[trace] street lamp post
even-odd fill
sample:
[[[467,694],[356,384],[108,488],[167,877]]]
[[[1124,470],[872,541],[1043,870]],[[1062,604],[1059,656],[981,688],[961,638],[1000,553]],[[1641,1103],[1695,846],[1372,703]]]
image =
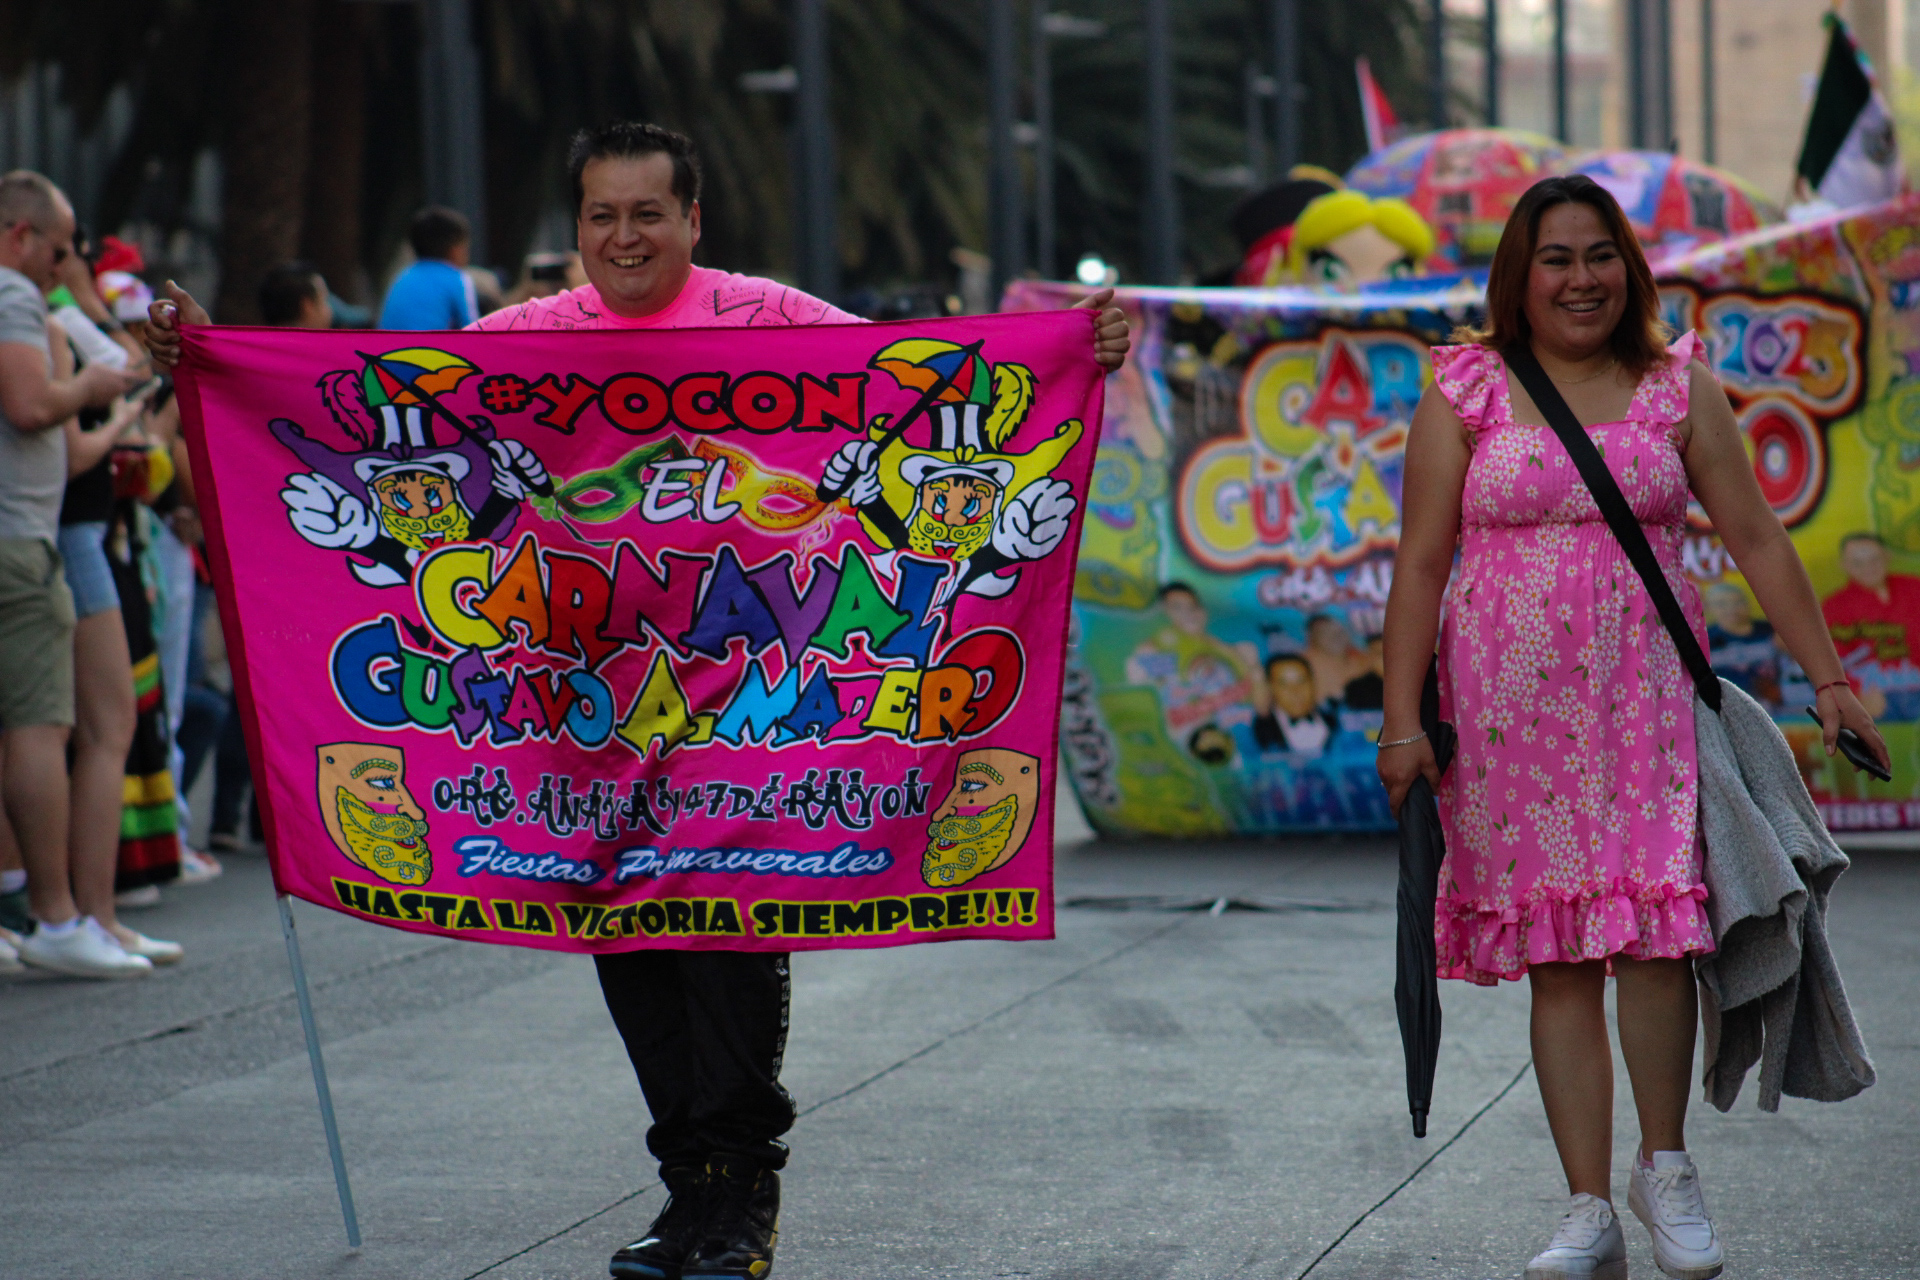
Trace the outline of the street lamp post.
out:
[[[1285,177],[1300,159],[1298,75],[1297,0],[1271,0],[1270,22],[1273,45],[1274,113],[1273,165],[1277,176]]]
[[[1178,195],[1174,177],[1175,129],[1170,0],[1145,0],[1146,106],[1146,198],[1144,204],[1144,262],[1150,283],[1177,284],[1180,258]]]
[[[1672,140],[1673,126],[1670,45],[1670,13],[1668,0],[1628,0],[1629,121],[1632,145],[1644,149],[1668,149]]]
[[[1007,282],[1022,273],[1023,203],[1015,137],[1017,80],[1015,70],[1016,27],[1012,0],[988,0],[989,204],[992,297],[996,304]]]
[[[474,258],[485,262],[488,253],[482,144],[483,110],[479,56],[474,40],[469,0],[426,0],[420,9],[424,37],[421,47],[421,100],[426,148],[423,167],[429,201],[457,209],[469,219]]]
[[[1431,96],[1430,114],[1433,128],[1437,130],[1447,128],[1447,96],[1445,42],[1445,11],[1444,0],[1431,0],[1429,19],[1429,42],[1428,55]]]
[[[1552,77],[1555,131],[1555,136],[1564,144],[1570,141],[1567,22],[1567,0],[1553,0],[1552,47],[1553,73]]]
[[[1055,131],[1051,69],[1051,42],[1056,39],[1097,39],[1107,35],[1105,22],[1049,11],[1044,3],[1036,0],[1032,7],[1033,25],[1030,35],[1034,108],[1035,232],[1037,270],[1048,279],[1057,275],[1057,228],[1054,145]]]
[[[1499,40],[1499,0],[1485,0],[1484,13],[1484,93],[1483,112],[1485,125],[1490,128],[1498,126],[1500,119],[1501,71]]]
[[[1701,64],[1702,157],[1707,164],[1717,163],[1715,98],[1716,94],[1715,23],[1714,0],[1700,0]]]
[[[840,293],[834,148],[829,108],[826,0],[794,0],[794,30],[797,166],[797,254],[803,286],[814,295],[832,302]]]

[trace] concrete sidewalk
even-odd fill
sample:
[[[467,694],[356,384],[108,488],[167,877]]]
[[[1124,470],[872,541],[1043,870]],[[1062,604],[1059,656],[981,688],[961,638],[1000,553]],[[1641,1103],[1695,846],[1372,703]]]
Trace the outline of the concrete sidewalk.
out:
[[[1244,896],[1306,904],[1278,912],[1062,909],[1056,942],[969,943],[799,956],[786,1080],[799,1102],[776,1275],[793,1280],[1029,1276],[1060,1280],[1250,1277],[1515,1277],[1549,1233],[1564,1195],[1527,1060],[1525,989],[1443,988],[1447,1025],[1430,1138],[1410,1137],[1392,999],[1393,855],[1383,842],[1322,840],[1246,846],[1083,846],[1060,855],[1060,896]],[[592,1280],[660,1204],[641,1144],[647,1116],[585,960],[408,936],[310,908],[298,912],[367,1245],[346,1250],[264,867],[240,856],[226,876],[132,922],[189,945],[188,963],[141,984],[84,984],[33,976],[0,983],[0,1277],[404,1277]],[[1691,1138],[1730,1251],[1729,1277],[1881,1277],[1920,1274],[1916,1144],[1920,857],[1869,851],[1839,884],[1831,929],[1882,1083],[1841,1107],[1787,1101],[1779,1115],[1697,1108]],[[1634,1136],[1623,1075],[1618,1104],[1621,1169]],[[1642,1231],[1629,1225],[1636,1276],[1656,1275]]]

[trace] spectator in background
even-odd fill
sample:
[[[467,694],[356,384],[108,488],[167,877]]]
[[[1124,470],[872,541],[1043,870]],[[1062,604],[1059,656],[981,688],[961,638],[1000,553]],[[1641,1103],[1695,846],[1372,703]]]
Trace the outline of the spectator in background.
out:
[[[1314,689],[1319,703],[1338,705],[1349,682],[1366,671],[1366,663],[1354,646],[1352,635],[1342,619],[1331,613],[1319,613],[1309,618],[1306,625],[1307,645],[1304,656],[1312,668]]]
[[[140,427],[143,403],[158,382],[145,385],[142,396],[116,401],[110,413],[86,410],[65,422],[68,482],[61,509],[58,547],[78,618],[73,637],[75,717],[69,752],[69,860],[78,884],[82,868],[89,878],[87,912],[130,953],[158,965],[180,960],[180,945],[147,937],[117,920],[118,890],[141,889],[157,901],[159,884],[179,877],[182,863],[171,827],[131,846],[124,839],[126,806],[145,799],[146,768],[127,785],[138,717],[134,661],[153,652],[152,601],[136,569],[131,582],[112,565],[108,544],[117,520],[116,456],[128,436]],[[95,362],[126,369],[128,352],[96,327],[93,316],[102,306],[94,293],[90,259],[92,246],[81,231],[62,270],[62,285],[48,296],[73,328],[49,324],[56,377]],[[90,879],[102,865],[114,868],[103,892]],[[89,298],[90,307],[75,306],[75,297]]]
[[[261,284],[258,297],[262,320],[268,326],[313,329],[331,329],[335,319],[329,289],[319,270],[309,262],[294,260],[277,266],[268,272]]]
[[[470,259],[470,229],[467,219],[455,210],[432,205],[415,214],[408,237],[417,261],[400,274],[389,288],[379,320],[380,329],[419,330],[460,329],[480,317],[473,283],[465,271]]]
[[[0,809],[0,972],[13,972],[25,968],[19,957],[19,949],[32,926],[26,891],[27,878],[18,845],[4,811]]]
[[[1720,582],[1707,587],[1704,597],[1712,670],[1773,709],[1778,709],[1780,698],[1780,656],[1771,624],[1754,616],[1752,604],[1745,590],[1732,582]]]
[[[1348,680],[1343,695],[1344,707],[1350,711],[1379,711],[1383,709],[1384,637],[1379,634],[1370,634],[1358,659],[1358,673]]]
[[[502,306],[512,306],[536,298],[552,297],[565,290],[579,287],[587,282],[578,253],[538,252],[525,256],[520,277],[512,289],[502,300]]]
[[[581,267],[579,253],[529,253],[520,265],[520,276],[507,296],[501,298],[502,307],[515,307],[534,297],[552,297],[564,290],[575,290],[588,282],[588,273]]]
[[[101,299],[135,342],[141,341],[148,318],[147,311],[153,300],[151,288],[138,277],[145,269],[144,259],[138,248],[109,235],[101,238],[99,251],[93,262],[94,283]]]
[[[5,744],[0,789],[28,876],[29,907],[35,928],[18,947],[20,958],[36,966],[87,977],[137,977],[152,972],[149,960],[131,954],[87,911],[102,910],[111,918],[113,865],[75,867],[69,857],[69,794],[66,754],[74,719],[73,601],[56,547],[61,500],[67,479],[66,422],[83,408],[109,406],[140,379],[101,362],[67,377],[55,377],[44,291],[57,287],[59,269],[71,253],[76,220],[67,198],[43,175],[18,170],[0,177],[0,671],[0,740]]]
[[[91,247],[86,229],[77,227],[73,252],[58,267],[58,284],[46,294],[51,317],[61,325],[84,363],[105,363],[117,369],[144,369],[148,362],[143,348],[112,310],[98,290],[89,259]]]

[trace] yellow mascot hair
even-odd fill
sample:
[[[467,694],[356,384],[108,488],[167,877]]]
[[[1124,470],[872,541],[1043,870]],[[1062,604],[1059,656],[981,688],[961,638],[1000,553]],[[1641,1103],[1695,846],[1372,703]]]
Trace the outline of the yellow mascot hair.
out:
[[[1295,223],[1287,257],[1288,271],[1297,274],[1304,267],[1309,253],[1361,227],[1370,225],[1403,250],[1420,266],[1434,251],[1436,240],[1426,221],[1405,201],[1390,197],[1373,199],[1360,192],[1348,189],[1324,194],[1308,204]]]

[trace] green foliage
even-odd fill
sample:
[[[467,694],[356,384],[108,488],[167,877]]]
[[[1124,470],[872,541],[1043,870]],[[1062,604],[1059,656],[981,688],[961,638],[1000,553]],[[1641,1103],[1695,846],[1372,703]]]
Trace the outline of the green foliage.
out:
[[[740,75],[790,64],[788,0],[472,0],[485,84],[485,146],[492,261],[512,263],[545,213],[566,203],[563,157],[568,136],[582,124],[624,116],[650,118],[692,133],[707,168],[703,261],[739,270],[784,273],[792,262],[789,185],[792,104],[788,96],[745,92]],[[984,7],[980,0],[830,0],[833,113],[839,177],[839,248],[848,285],[950,279],[950,250],[986,247]],[[257,0],[21,0],[0,6],[0,83],[38,59],[64,64],[63,91],[87,126],[116,85],[129,84],[137,102],[135,129],[106,182],[101,221],[109,227],[136,213],[167,228],[180,224],[193,162],[249,104],[234,101],[221,50],[232,6]],[[1054,0],[1056,9],[1108,22],[1108,37],[1054,44],[1061,263],[1096,251],[1138,279],[1144,118],[1140,0]],[[1244,162],[1244,68],[1270,59],[1266,0],[1184,0],[1175,6],[1179,168],[1187,263],[1202,274],[1235,258],[1224,216],[1241,191],[1207,183],[1209,174]],[[1352,65],[1362,53],[1403,114],[1416,115],[1422,93],[1413,0],[1300,2],[1303,159],[1342,170],[1365,150]],[[361,262],[377,279],[423,195],[413,5],[358,6],[320,0],[317,21],[337,24],[349,10],[376,10],[353,23],[366,71]],[[315,65],[316,112],[331,109],[332,67]],[[1028,10],[1021,4],[1021,74],[1026,79]],[[329,172],[324,157],[313,157],[310,181]],[[339,39],[316,43],[338,57]]]

